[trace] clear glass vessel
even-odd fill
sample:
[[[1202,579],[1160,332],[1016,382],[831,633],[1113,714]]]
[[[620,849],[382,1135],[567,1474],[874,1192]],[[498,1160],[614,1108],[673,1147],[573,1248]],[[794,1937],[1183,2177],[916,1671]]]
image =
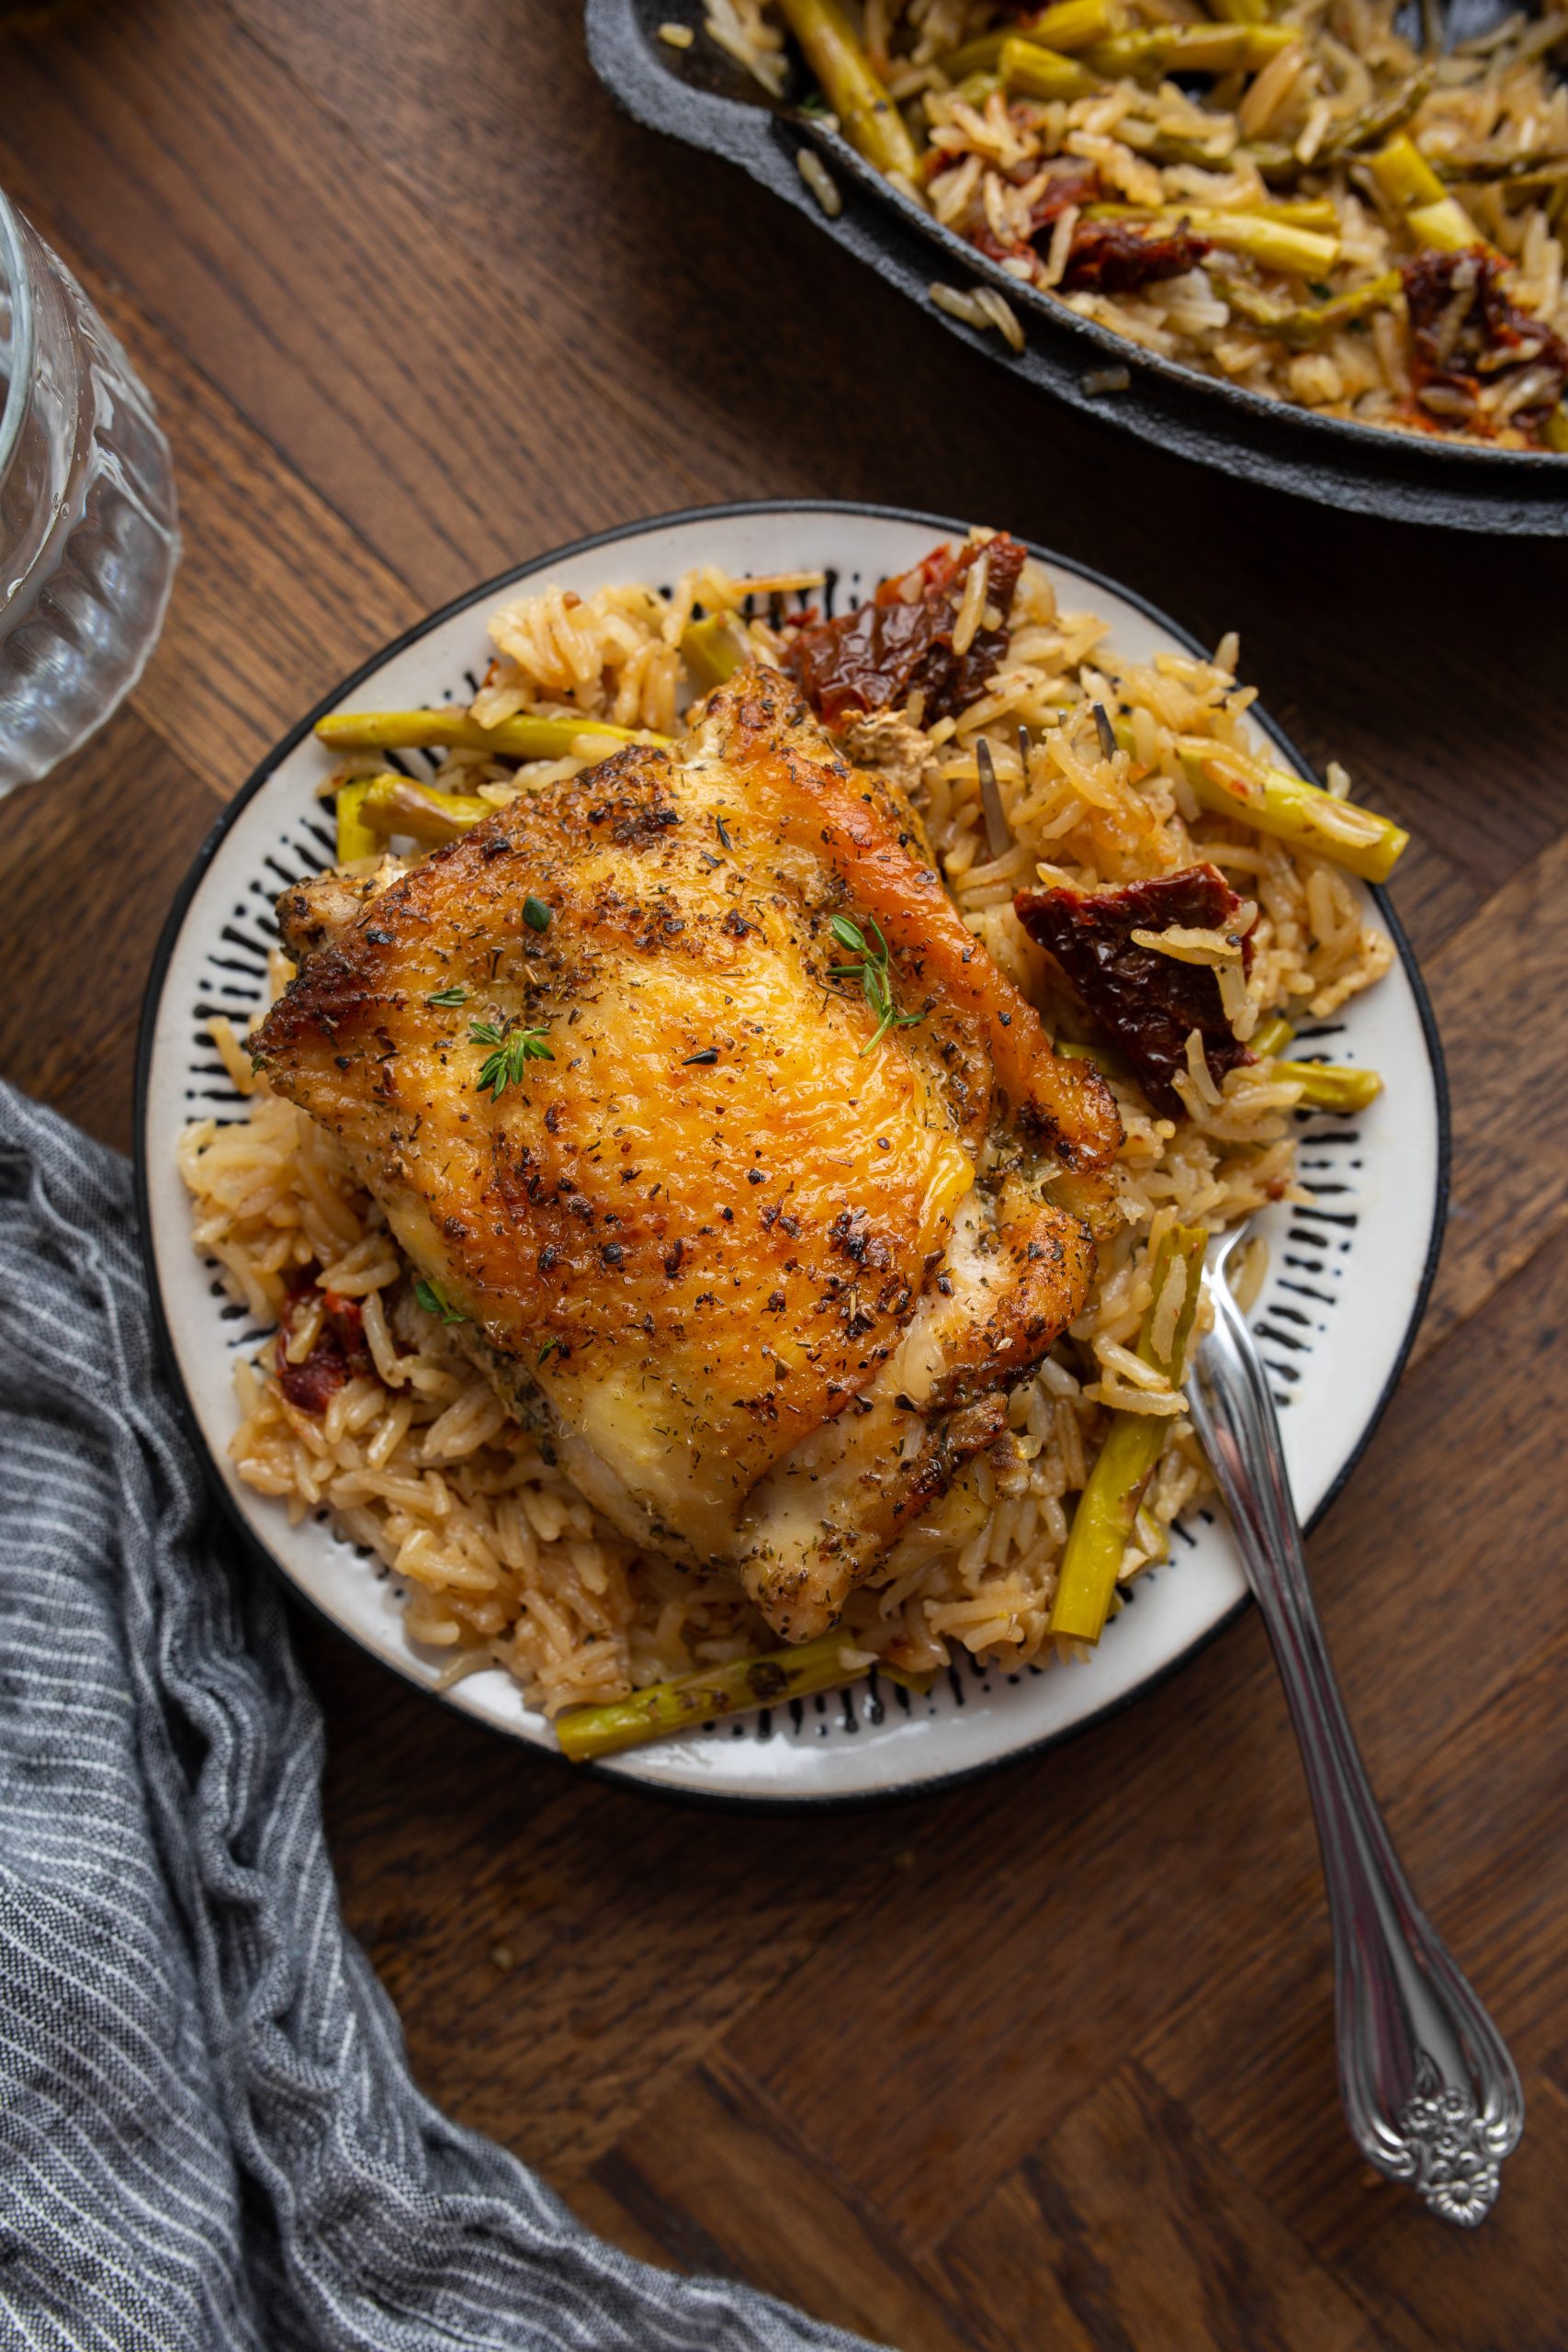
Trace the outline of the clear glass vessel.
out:
[[[66,268],[0,193],[0,794],[45,775],[111,714],[138,678],[160,630],[180,548],[170,452],[148,396],[117,342]]]

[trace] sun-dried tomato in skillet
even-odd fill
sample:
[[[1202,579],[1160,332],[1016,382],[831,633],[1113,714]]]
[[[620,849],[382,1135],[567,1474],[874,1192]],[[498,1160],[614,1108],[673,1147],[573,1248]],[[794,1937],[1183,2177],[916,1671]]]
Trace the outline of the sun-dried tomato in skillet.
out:
[[[1252,1062],[1256,1057],[1232,1035],[1213,967],[1183,961],[1133,941],[1134,931],[1162,932],[1174,927],[1219,932],[1234,937],[1243,902],[1215,866],[1205,863],[1161,878],[1091,893],[1066,888],[1017,893],[1014,910],[1032,937],[1049,953],[1106,1041],[1129,1063],[1156,1112],[1179,1117],[1185,1108],[1171,1080],[1187,1067],[1186,1040],[1195,1028],[1200,1034],[1208,1068],[1217,1084],[1228,1069]],[[1251,966],[1251,938],[1240,937],[1242,969]]]
[[[313,1277],[307,1273],[292,1286],[275,1340],[278,1384],[287,1401],[303,1410],[319,1416],[351,1375],[373,1371],[373,1361],[364,1340],[362,1310],[356,1301],[328,1290],[321,1295],[325,1304],[319,1333],[307,1355],[296,1364],[287,1362],[287,1350],[318,1294]]]
[[[1401,264],[1410,328],[1413,387],[1417,402],[1440,423],[1485,431],[1488,418],[1476,405],[1483,382],[1526,367],[1540,373],[1540,388],[1507,420],[1523,431],[1538,431],[1561,401],[1568,379],[1568,345],[1541,320],[1514,305],[1505,289],[1506,262],[1483,244],[1454,252],[1422,252]]]
[[[998,534],[986,546],[989,562],[986,601],[1004,616],[1000,628],[980,628],[964,655],[953,651],[953,633],[966,576],[980,549],[940,548],[907,574],[883,583],[873,600],[832,620],[793,631],[784,660],[814,708],[829,725],[903,703],[915,687],[923,690],[926,723],[960,712],[977,698],[1008,650],[1008,614],[1027,550],[1006,534]]]
[[[1153,281],[1182,275],[1196,266],[1211,250],[1210,241],[1179,227],[1168,233],[1153,233],[1125,220],[1079,221],[1074,232],[1068,259],[1061,281],[1062,288],[1119,294],[1135,291]]]

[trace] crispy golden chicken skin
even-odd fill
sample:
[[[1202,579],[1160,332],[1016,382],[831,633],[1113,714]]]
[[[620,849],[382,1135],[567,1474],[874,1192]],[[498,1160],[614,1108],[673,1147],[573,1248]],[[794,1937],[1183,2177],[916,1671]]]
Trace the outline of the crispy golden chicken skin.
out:
[[[955,915],[903,793],[847,765],[779,673],[749,669],[715,695],[675,750],[633,749],[514,804],[373,896],[338,876],[286,894],[279,913],[300,971],[255,1041],[272,1084],[334,1132],[415,1266],[471,1319],[465,1336],[511,1406],[548,1433],[570,1476],[626,1534],[693,1564],[730,1564],[780,1635],[799,1642],[826,1630],[898,1533],[1005,1425],[1005,1394],[1083,1306],[1121,1129],[1110,1093],[1085,1062],[1055,1057],[1038,1018]],[[915,1021],[882,1033],[833,918],[884,933],[894,1006]],[[506,1025],[536,1033],[551,1057],[521,1059],[499,1095],[479,1077]],[[551,910],[542,933],[524,914],[530,898]]]

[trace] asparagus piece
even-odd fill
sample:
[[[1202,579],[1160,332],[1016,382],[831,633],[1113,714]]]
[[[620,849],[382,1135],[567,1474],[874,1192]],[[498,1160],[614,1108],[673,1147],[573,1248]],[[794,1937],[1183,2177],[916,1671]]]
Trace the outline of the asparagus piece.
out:
[[[1291,144],[1261,141],[1236,152],[1249,156],[1266,179],[1295,182],[1308,170],[1316,170],[1347,158],[1399,130],[1417,111],[1431,90],[1434,77],[1431,67],[1425,64],[1382,96],[1346,119],[1337,129],[1330,130],[1310,163],[1303,164]]]
[[[1089,95],[1097,86],[1096,77],[1076,60],[1032,41],[1009,38],[1001,47],[998,68],[1005,88],[1039,100],[1073,99]]]
[[[1258,1058],[1272,1063],[1272,1075],[1301,1084],[1301,1104],[1348,1114],[1366,1108],[1382,1091],[1382,1081],[1376,1072],[1313,1062],[1297,1062],[1280,1058],[1296,1033],[1282,1016],[1276,1015],[1260,1023],[1248,1043]]]
[[[1368,159],[1368,168],[1380,193],[1392,211],[1402,217],[1408,232],[1418,245],[1437,250],[1460,251],[1483,241],[1477,227],[1457,199],[1448,194],[1440,178],[1409,137],[1401,132]]]
[[[741,1658],[637,1690],[619,1702],[571,1709],[558,1718],[556,1728],[560,1747],[573,1762],[605,1756],[668,1736],[690,1724],[828,1690],[869,1673],[871,1661],[847,1668],[840,1662],[847,1637],[836,1632],[804,1645]]]
[[[580,738],[596,737],[617,742],[641,741],[660,744],[669,740],[648,731],[640,735],[601,720],[515,716],[490,729],[481,726],[462,709],[455,707],[401,712],[335,714],[316,723],[315,733],[322,742],[334,749],[463,748],[526,760],[568,756]]]
[[[1252,1050],[1261,1058],[1271,1058],[1281,1054],[1293,1038],[1295,1033],[1290,1023],[1280,1015],[1275,1015],[1260,1023],[1248,1042]]]
[[[1257,72],[1301,36],[1297,28],[1253,23],[1166,26],[1119,35],[1089,50],[1086,61],[1102,78],[1112,79],[1151,71],[1156,74]]]
[[[1224,278],[1222,288],[1233,310],[1251,324],[1294,348],[1305,349],[1320,344],[1339,328],[1394,301],[1403,290],[1399,272],[1391,270],[1366,281],[1360,286],[1320,304],[1280,305],[1240,278]]]
[[[1338,224],[1337,211],[1331,198],[1320,198],[1252,203],[1239,209],[1256,217],[1310,230],[1336,233]]]
[[[1242,253],[1267,268],[1309,279],[1322,279],[1336,264],[1341,252],[1338,238],[1254,212],[1195,209],[1184,215],[1194,233],[1227,249]]]
[[[972,74],[996,68],[1005,41],[1016,37],[1061,53],[1072,53],[1111,37],[1117,31],[1121,14],[1112,0],[1058,0],[1056,4],[1007,28],[984,34],[942,55],[935,61],[950,83],[959,83]]]
[[[1545,447],[1557,452],[1568,452],[1568,405],[1560,402],[1549,415],[1540,430],[1540,438]]]
[[[1213,17],[1232,23],[1246,24],[1261,24],[1268,20],[1269,11],[1266,0],[1210,0],[1210,12]]]
[[[340,866],[378,854],[385,843],[363,820],[362,809],[372,785],[378,778],[356,778],[340,786],[335,796],[335,857]]]
[[[875,71],[840,0],[780,0],[782,12],[851,143],[881,172],[916,175],[919,158],[910,133]]]
[[[1190,228],[1194,233],[1229,250],[1239,252],[1275,270],[1302,277],[1321,277],[1338,260],[1339,240],[1277,218],[1263,209],[1213,209],[1175,204],[1151,208],[1118,203],[1096,203],[1084,208],[1086,219],[1143,220]]]
[[[750,659],[749,650],[735,625],[732,615],[719,612],[688,624],[681,638],[681,650],[693,681],[705,692],[721,684]]]
[[[1017,29],[1021,36],[1064,53],[1074,53],[1114,34],[1123,18],[1113,0],[1058,0],[1033,17],[1021,21]]]
[[[1568,173],[1568,153],[1541,151],[1535,153],[1506,157],[1445,158],[1437,168],[1443,184],[1497,184],[1547,187],[1558,185]]]
[[[1414,116],[1431,91],[1434,80],[1433,67],[1422,65],[1380,97],[1370,102],[1330,132],[1314,160],[1314,167],[1325,161],[1340,160],[1376,141],[1391,139]]]
[[[1384,881],[1409,841],[1408,833],[1386,819],[1348,801],[1339,799],[1296,775],[1205,737],[1184,737],[1176,740],[1184,772],[1201,806],[1326,858],[1373,882]]]
[[[1404,217],[1404,224],[1416,243],[1425,249],[1461,252],[1484,241],[1471,217],[1454,198],[1446,196],[1438,202],[1411,209]]]
[[[1109,1615],[1122,1560],[1149,1480],[1165,1445],[1169,1422],[1160,1416],[1117,1411],[1078,1501],[1063,1556],[1048,1623],[1050,1632],[1090,1643],[1098,1641]],[[1151,1302],[1135,1351],[1178,1388],[1184,1375],[1186,1352],[1199,1300],[1207,1234],[1202,1228],[1173,1227],[1156,1251],[1151,1280]],[[1152,1336],[1166,1286],[1179,1261],[1185,1288],[1168,1351],[1161,1354]]]
[[[1365,1111],[1382,1091],[1382,1080],[1376,1071],[1320,1063],[1275,1060],[1272,1067],[1273,1077],[1300,1084],[1300,1105],[1346,1114]]]
[[[1391,139],[1369,161],[1369,168],[1379,189],[1390,205],[1400,212],[1440,200],[1445,193],[1441,180],[1408,135],[1401,134]]]
[[[361,821],[384,841],[393,835],[409,836],[427,847],[439,846],[460,837],[496,810],[479,797],[446,791],[393,773],[375,778],[361,805]]]

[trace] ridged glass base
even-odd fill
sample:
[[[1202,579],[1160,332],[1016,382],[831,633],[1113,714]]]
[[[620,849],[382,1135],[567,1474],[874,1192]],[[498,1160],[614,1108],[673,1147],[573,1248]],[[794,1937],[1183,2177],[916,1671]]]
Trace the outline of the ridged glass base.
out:
[[[14,454],[0,483],[0,794],[45,775],[111,714],[141,673],[162,623],[180,548],[169,446],[122,350],[67,271],[24,221],[16,220],[31,292],[34,347],[30,394]]]

